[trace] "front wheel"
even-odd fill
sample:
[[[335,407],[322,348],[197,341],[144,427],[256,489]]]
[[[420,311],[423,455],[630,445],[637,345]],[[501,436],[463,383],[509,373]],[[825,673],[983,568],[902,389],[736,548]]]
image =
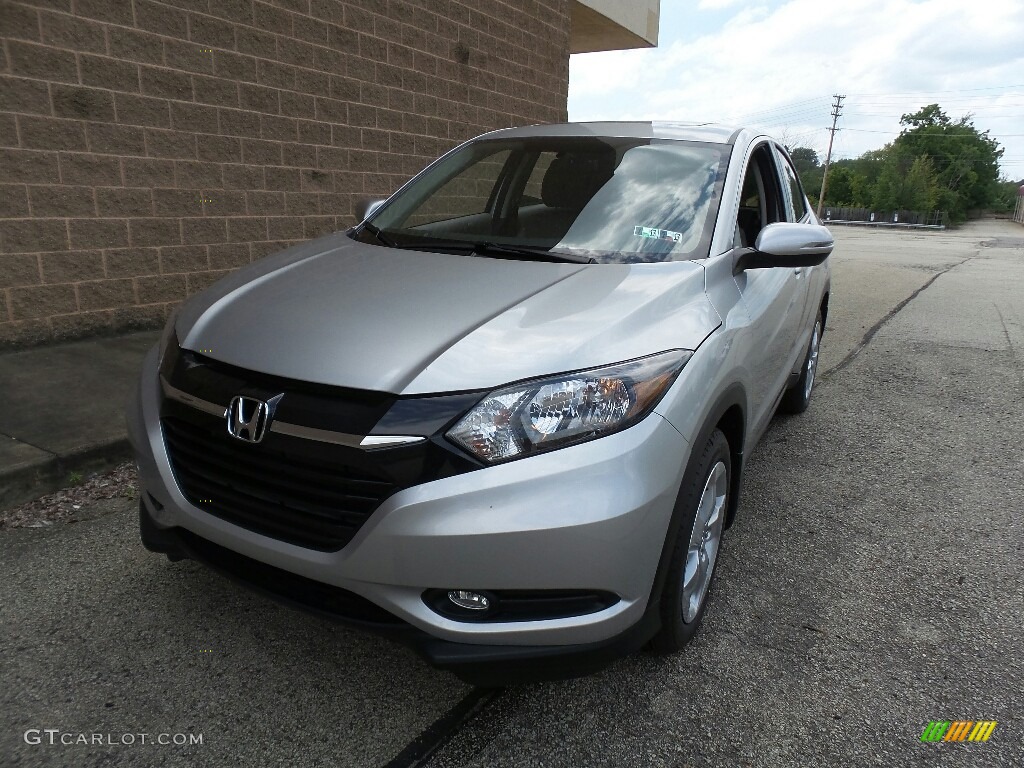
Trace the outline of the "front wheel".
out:
[[[651,641],[652,650],[666,654],[681,649],[695,634],[703,616],[710,587],[717,563],[720,542],[728,507],[731,472],[729,445],[723,433],[716,429],[703,448],[697,468],[688,487],[681,489],[679,513],[684,515],[671,551],[671,558],[660,606],[662,625],[660,632]]]
[[[780,410],[793,414],[803,413],[808,408],[814,384],[818,362],[823,324],[820,310],[817,315],[814,327],[799,379],[793,387],[786,392],[780,404]]]

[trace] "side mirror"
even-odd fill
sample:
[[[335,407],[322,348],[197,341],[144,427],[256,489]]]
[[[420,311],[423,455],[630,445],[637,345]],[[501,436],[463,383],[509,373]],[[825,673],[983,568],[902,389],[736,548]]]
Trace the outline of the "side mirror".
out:
[[[748,250],[740,256],[736,266],[736,272],[748,269],[783,267],[788,268],[809,267],[821,264],[833,250],[834,240],[830,232],[826,227],[815,224],[789,223],[773,223],[762,229],[758,235],[753,250]]]
[[[361,222],[366,220],[371,215],[385,202],[385,199],[369,198],[361,198],[356,202],[354,210],[357,222]]]

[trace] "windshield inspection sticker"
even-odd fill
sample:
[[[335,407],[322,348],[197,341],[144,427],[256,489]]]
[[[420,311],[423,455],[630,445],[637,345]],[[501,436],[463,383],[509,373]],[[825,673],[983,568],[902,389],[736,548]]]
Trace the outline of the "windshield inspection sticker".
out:
[[[639,226],[634,226],[634,236],[655,239],[660,239],[672,241],[677,243],[681,241],[682,237],[682,233],[662,229]]]

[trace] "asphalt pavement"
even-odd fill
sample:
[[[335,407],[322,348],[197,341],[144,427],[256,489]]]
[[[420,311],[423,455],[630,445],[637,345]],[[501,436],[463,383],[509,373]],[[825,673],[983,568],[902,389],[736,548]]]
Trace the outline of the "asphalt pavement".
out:
[[[420,735],[450,737],[426,763],[432,768],[523,766],[1024,766],[1024,520],[1024,228],[1005,222],[981,222],[954,232],[894,232],[835,227],[833,296],[818,385],[808,413],[776,420],[748,465],[737,523],[725,536],[716,586],[702,629],[686,651],[666,658],[639,653],[590,678],[509,688],[482,702],[470,719],[446,718],[472,690],[395,645],[268,603],[191,563],[173,564],[140,548],[133,501],[112,499],[109,514],[78,524],[1,532],[0,542],[0,763],[22,766],[265,765],[416,766]],[[995,720],[999,725],[986,743],[921,743],[921,732],[934,720]],[[60,744],[96,734],[104,744]],[[202,744],[173,744],[179,734]]]
[[[0,510],[65,486],[73,472],[79,475],[108,468],[131,455],[123,416],[131,387],[135,385],[145,352],[157,341],[160,331],[144,331],[122,335],[40,347],[26,350],[0,353]]]

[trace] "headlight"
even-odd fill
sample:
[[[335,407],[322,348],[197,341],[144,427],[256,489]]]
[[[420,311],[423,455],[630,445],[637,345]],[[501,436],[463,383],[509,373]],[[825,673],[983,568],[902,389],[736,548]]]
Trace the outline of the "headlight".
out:
[[[693,354],[687,350],[673,350],[644,358],[600,368],[541,379],[496,390],[483,399],[446,434],[448,438],[484,462],[496,463],[589,440],[627,428],[648,415]]]

